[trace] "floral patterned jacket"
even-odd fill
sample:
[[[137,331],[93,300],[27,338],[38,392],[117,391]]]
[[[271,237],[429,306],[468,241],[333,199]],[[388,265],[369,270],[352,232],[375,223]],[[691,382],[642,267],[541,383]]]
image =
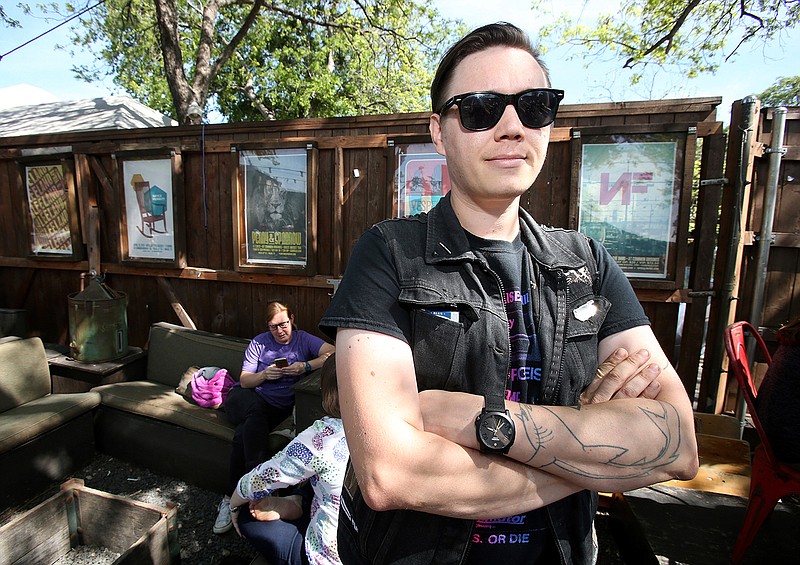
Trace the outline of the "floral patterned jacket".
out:
[[[305,546],[310,565],[340,565],[337,544],[337,531],[340,496],[349,453],[341,419],[326,416],[315,422],[299,434],[283,450],[242,477],[237,486],[238,492],[244,499],[257,500],[270,495],[277,490],[309,480],[314,492],[311,508],[309,525],[305,538]]]

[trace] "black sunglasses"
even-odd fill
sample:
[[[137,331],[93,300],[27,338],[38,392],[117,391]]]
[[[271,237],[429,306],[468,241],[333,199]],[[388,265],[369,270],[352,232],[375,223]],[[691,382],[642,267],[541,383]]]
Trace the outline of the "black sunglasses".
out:
[[[493,128],[500,120],[508,105],[512,103],[522,124],[530,128],[542,128],[554,122],[559,105],[564,96],[564,91],[550,88],[534,88],[514,94],[502,94],[494,92],[472,92],[455,96],[447,100],[442,106],[438,114],[443,115],[453,106],[458,106],[461,124],[465,129],[473,131],[483,131]]]

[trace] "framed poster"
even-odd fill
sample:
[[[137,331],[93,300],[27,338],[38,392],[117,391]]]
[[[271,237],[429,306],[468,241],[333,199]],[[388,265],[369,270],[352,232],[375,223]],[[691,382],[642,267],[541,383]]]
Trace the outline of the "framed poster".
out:
[[[316,173],[316,149],[312,146],[287,144],[283,146],[250,148],[244,147],[237,148],[238,168],[238,185],[234,192],[237,222],[239,261],[239,268],[266,268],[301,271],[305,274],[311,274],[312,268],[309,251],[313,244],[314,229],[312,204],[315,200]]]
[[[121,175],[122,195],[122,253],[124,261],[164,263],[180,266],[183,261],[183,253],[181,239],[176,237],[178,220],[180,184],[177,179],[180,162],[179,156],[143,155],[127,154],[122,157]]]
[[[63,160],[58,162],[33,163],[24,165],[24,179],[26,192],[27,218],[30,236],[30,255],[39,258],[78,260],[84,256],[80,238],[73,172],[71,162]]]
[[[634,278],[672,280],[676,278],[676,255],[679,232],[684,224],[680,222],[684,188],[687,132],[672,133],[622,134],[591,136],[581,135],[578,201],[578,230],[604,245],[627,275]]]
[[[394,217],[403,217],[429,211],[450,189],[450,184],[445,157],[437,153],[432,143],[423,141],[417,142],[395,143],[394,199],[393,206]]]

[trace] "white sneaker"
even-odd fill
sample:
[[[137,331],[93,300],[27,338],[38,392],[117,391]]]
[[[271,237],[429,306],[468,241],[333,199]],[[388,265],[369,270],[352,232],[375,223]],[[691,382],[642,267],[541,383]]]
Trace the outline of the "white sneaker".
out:
[[[230,509],[230,496],[224,496],[218,507],[218,513],[213,528],[213,532],[216,534],[223,534],[231,530],[233,526],[232,523]]]

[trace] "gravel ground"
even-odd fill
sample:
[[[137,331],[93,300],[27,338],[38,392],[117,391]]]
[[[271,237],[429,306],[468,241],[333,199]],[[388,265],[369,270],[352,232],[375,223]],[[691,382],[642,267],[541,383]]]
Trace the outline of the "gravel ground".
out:
[[[212,530],[220,495],[172,478],[157,475],[147,470],[99,453],[86,467],[75,473],[74,477],[84,479],[85,486],[117,495],[125,496],[138,501],[164,506],[167,501],[177,504],[178,536],[181,552],[181,563],[193,565],[248,565],[256,553],[245,540],[239,538],[234,530],[222,535],[213,534]],[[61,481],[45,493],[14,509],[8,509],[0,515],[0,525],[58,492]],[[84,563],[110,563],[104,560],[99,550],[95,559],[84,561],[77,554],[72,561],[61,561],[60,565]],[[84,549],[81,553],[92,553]]]
[[[74,477],[83,479],[87,487],[130,498],[139,501],[162,506],[169,500],[177,505],[178,537],[181,550],[181,563],[193,565],[248,565],[256,554],[246,541],[240,538],[233,530],[223,535],[213,534],[212,528],[220,495],[172,478],[157,475],[144,468],[138,467],[99,453],[88,466],[75,473]],[[596,521],[600,550],[598,565],[624,565],[610,531],[610,517],[600,512]],[[70,559],[59,561],[59,565],[100,565],[114,560],[100,548],[81,548],[81,552],[71,552]],[[45,493],[16,508],[8,509],[0,513],[0,526],[26,510],[57,493],[61,480]]]

